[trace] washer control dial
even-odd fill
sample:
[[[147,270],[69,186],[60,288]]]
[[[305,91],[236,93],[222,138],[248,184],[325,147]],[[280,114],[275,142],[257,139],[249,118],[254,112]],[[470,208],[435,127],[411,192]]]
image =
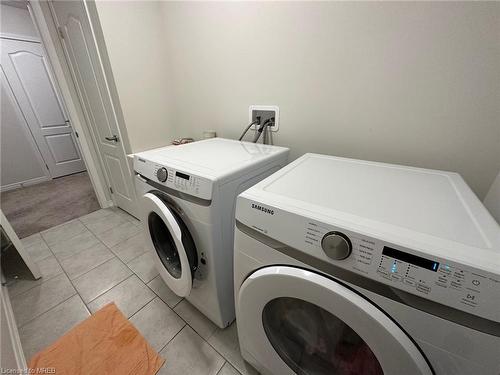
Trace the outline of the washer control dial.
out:
[[[326,234],[323,238],[321,242],[322,249],[323,249],[327,256],[333,259],[338,260],[346,259],[350,255],[352,250],[352,246],[351,242],[347,236],[343,233],[334,231]]]
[[[158,179],[160,182],[164,182],[166,181],[168,176],[168,172],[166,168],[162,167],[157,170],[156,175]]]

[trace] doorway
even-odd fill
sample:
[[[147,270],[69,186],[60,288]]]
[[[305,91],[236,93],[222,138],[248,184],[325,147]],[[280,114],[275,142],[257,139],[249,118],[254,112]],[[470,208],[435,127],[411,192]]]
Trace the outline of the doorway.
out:
[[[75,132],[72,127],[64,104],[37,32],[25,4],[20,2],[13,4],[1,4],[2,15],[0,68],[1,94],[2,98],[1,110],[1,207],[20,239],[94,211],[100,207],[85,165]]]

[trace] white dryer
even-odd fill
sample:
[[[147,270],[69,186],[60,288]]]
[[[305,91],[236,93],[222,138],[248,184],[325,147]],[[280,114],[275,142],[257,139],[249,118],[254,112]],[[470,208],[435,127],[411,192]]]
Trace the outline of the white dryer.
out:
[[[148,246],[160,275],[171,290],[185,298],[221,328],[234,321],[233,260],[234,217],[236,195],[284,166],[287,162],[289,149],[281,147],[242,142],[219,138],[215,138],[193,143],[150,150],[134,155],[136,189],[139,200],[140,217]]]
[[[458,174],[311,154],[306,154],[240,195],[237,200],[235,243],[235,291],[238,331],[242,356],[264,374],[395,375],[407,374],[496,375],[500,374],[500,228]]]

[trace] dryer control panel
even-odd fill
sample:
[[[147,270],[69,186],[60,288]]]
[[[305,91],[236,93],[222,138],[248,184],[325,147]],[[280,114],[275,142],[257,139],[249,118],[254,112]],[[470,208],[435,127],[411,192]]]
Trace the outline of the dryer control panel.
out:
[[[186,171],[182,171],[174,168],[162,165],[138,157],[134,157],[134,168],[135,172],[150,180],[174,190],[203,199],[208,200],[212,200],[212,181],[202,177],[194,175]]]
[[[406,248],[328,225],[309,219],[305,224],[303,242],[309,247],[322,250],[328,258],[328,253],[324,250],[325,239],[333,233],[342,234],[342,238],[347,238],[351,244],[352,248],[350,256],[340,261],[333,259],[331,263],[367,276],[390,286],[407,291],[416,295],[494,320],[500,320],[500,312],[498,306],[500,299],[500,276],[479,270],[444,259],[421,254],[415,250]]]
[[[432,249],[420,249],[417,244],[410,248],[388,238],[376,238],[357,231],[349,230],[345,227],[323,222],[301,214],[280,209],[266,202],[257,201],[243,195],[239,196],[237,202],[236,219],[242,224],[270,238],[269,246],[273,247],[272,243],[278,241],[277,249],[286,253],[286,246],[290,247],[290,254],[304,254],[299,258],[307,260],[312,267],[321,267],[328,264],[351,272],[355,279],[360,277],[378,282],[423,298],[500,323],[500,272],[492,272],[434,255]]]

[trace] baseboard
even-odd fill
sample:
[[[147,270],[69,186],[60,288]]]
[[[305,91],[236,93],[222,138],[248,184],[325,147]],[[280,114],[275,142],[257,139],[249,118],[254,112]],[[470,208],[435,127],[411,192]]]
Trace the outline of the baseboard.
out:
[[[3,192],[20,188],[33,185],[51,180],[52,179],[48,176],[44,176],[36,178],[20,182],[1,186],[0,188],[0,192]]]
[[[114,204],[112,200],[108,200],[104,202],[101,206],[101,208],[106,208],[114,206]]]

